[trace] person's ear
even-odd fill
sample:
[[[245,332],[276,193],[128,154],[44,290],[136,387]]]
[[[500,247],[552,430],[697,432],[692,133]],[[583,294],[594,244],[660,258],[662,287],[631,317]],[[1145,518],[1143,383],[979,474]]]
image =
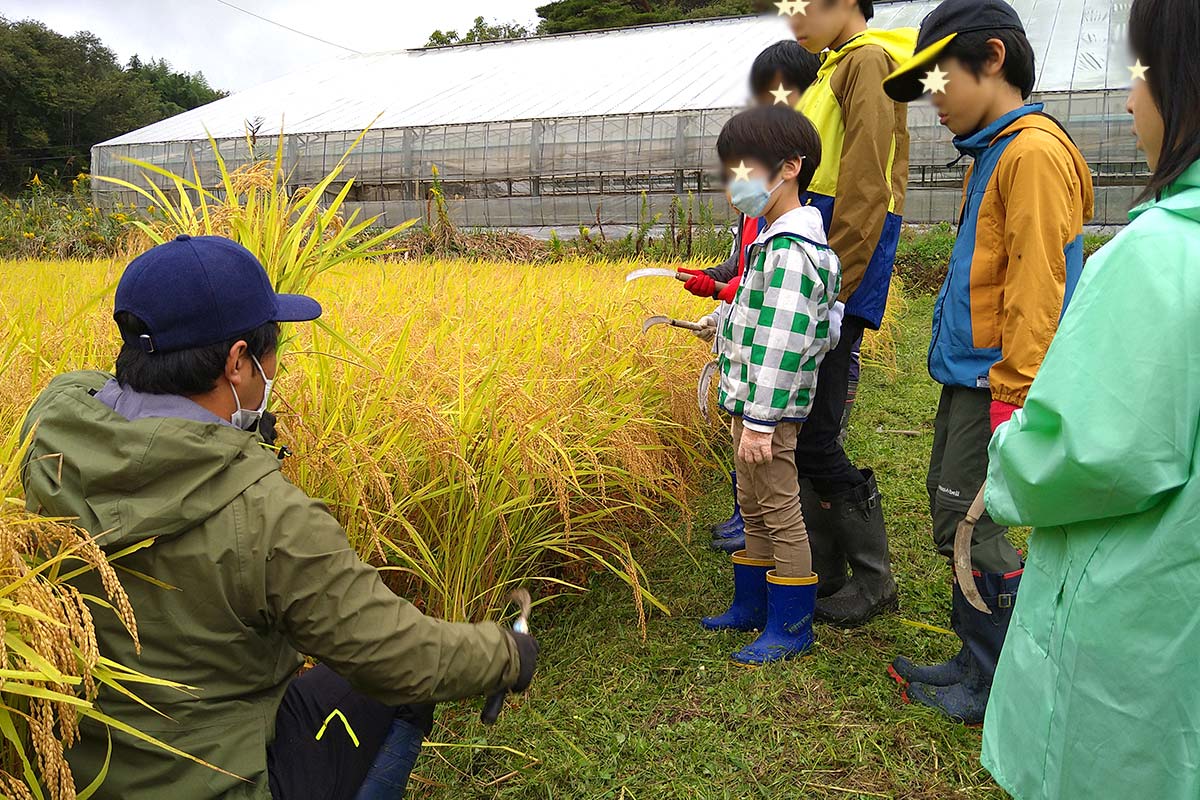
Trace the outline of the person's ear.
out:
[[[799,157],[788,160],[785,164],[782,171],[782,176],[788,180],[793,180],[798,178],[803,166],[803,159]]]
[[[1003,41],[996,38],[987,40],[986,45],[988,52],[988,57],[983,66],[984,75],[991,77],[999,76],[1003,72],[1003,68],[1006,61],[1006,47]]]
[[[226,379],[233,385],[240,385],[243,379],[243,361],[247,359],[249,351],[247,342],[240,340],[233,344],[227,356],[224,372]]]

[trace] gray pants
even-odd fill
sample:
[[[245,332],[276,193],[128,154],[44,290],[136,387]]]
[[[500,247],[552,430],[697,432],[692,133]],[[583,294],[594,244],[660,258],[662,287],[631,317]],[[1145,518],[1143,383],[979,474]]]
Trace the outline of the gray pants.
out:
[[[991,438],[990,417],[991,396],[989,390],[944,386],[935,423],[935,436],[927,482],[935,543],[939,552],[952,560],[954,539],[958,524],[964,517],[986,478],[988,463],[988,446]],[[1020,555],[1006,537],[1007,528],[1000,526],[985,514],[975,527],[972,548],[973,567],[981,572],[1006,574],[1020,569],[1022,564]]]

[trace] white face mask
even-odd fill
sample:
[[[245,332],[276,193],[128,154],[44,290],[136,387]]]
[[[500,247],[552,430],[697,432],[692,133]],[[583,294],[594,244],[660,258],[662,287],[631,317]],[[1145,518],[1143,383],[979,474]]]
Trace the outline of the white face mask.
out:
[[[262,376],[265,383],[264,395],[260,407],[256,410],[250,410],[242,408],[238,395],[231,385],[237,409],[230,419],[235,427],[248,431],[254,429],[265,412],[271,393],[274,381],[266,376],[265,371],[256,357],[251,356],[254,364]]]

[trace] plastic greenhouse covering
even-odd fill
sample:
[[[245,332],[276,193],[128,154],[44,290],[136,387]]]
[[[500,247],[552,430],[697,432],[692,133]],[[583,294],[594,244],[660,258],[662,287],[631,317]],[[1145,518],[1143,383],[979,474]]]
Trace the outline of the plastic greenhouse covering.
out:
[[[256,127],[255,155],[271,155],[283,134],[286,168],[294,185],[308,185],[327,174],[363,129],[371,127],[343,173],[355,179],[351,203],[389,224],[424,215],[434,166],[438,167],[455,223],[466,226],[528,228],[635,224],[644,213],[668,212],[673,198],[691,196],[711,205],[719,221],[732,216],[717,181],[715,141],[724,123],[749,101],[747,79],[752,61],[763,48],[790,35],[785,21],[777,15],[679,23],[510,41],[349,56],[302,70],[93,147],[93,173],[141,183],[142,172],[123,159],[138,159],[190,177],[195,164],[205,185],[216,186],[218,173],[208,138],[211,133],[231,169],[252,160],[246,127]],[[1034,47],[1039,75],[1034,98],[1066,126],[1096,173],[1098,223],[1122,224],[1145,169],[1136,151],[1124,105],[1130,78],[1126,34],[1129,0],[1014,0]],[[955,220],[964,165],[946,166],[958,156],[926,100],[909,106],[911,179],[905,218],[918,223]],[[917,26],[937,2],[877,2],[874,27]],[[132,202],[133,194],[96,180],[93,184],[100,203]]]

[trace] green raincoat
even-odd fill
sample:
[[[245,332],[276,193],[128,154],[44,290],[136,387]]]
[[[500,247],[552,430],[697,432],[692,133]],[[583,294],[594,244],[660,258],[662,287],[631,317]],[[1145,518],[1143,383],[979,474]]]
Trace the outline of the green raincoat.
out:
[[[986,506],[998,523],[1034,526],[1020,592],[990,698],[984,732],[983,763],[1016,800],[1073,800],[1087,798],[1145,798],[1149,800],[1196,800],[1200,793],[1200,446],[1200,162],[1196,163],[1157,201],[1132,211],[1133,222],[1090,261],[1024,406],[991,442]]]
[[[142,646],[140,657],[112,611],[93,609],[102,654],[143,672],[196,687],[195,695],[149,686],[134,688],[169,720],[113,692],[101,691],[101,710],[180,749],[249,780],[239,781],[116,733],[108,776],[98,798],[271,798],[266,778],[266,752],[280,700],[306,654],[318,658],[368,695],[392,705],[481,695],[516,682],[520,661],[512,640],[496,625],[453,624],[428,618],[384,586],[376,570],[358,559],[339,525],[322,504],[309,498],[281,475],[277,458],[250,433],[228,426],[168,418],[129,421],[92,397],[112,376],[90,371],[59,376],[37,399],[26,420],[25,435],[37,423],[26,464],[26,493],[31,510],[76,518],[110,553],[156,536],[154,544],[122,559],[119,564],[176,587],[169,591],[121,572],[136,617]],[[79,787],[87,785],[103,766],[106,749],[105,731],[85,727],[83,741],[67,752]],[[85,593],[104,596],[94,575],[74,581]]]

